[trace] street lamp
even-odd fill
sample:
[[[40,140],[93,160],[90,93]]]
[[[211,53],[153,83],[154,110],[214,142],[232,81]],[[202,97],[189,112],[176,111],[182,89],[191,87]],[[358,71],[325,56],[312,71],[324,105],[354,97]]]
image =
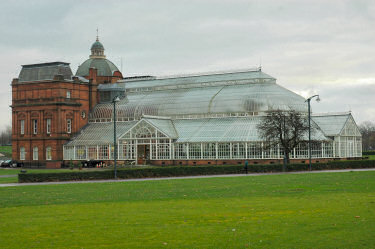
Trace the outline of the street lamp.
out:
[[[120,101],[120,99],[117,95],[112,101],[113,105],[113,113],[114,131],[114,178],[117,179],[117,150],[116,127],[116,103]]]
[[[309,134],[309,142],[308,146],[309,154],[309,168],[310,172],[312,170],[311,161],[311,114],[310,101],[315,97],[317,97],[316,101],[319,102],[320,100],[319,95],[314,95],[310,97],[306,100],[308,104],[308,118]]]

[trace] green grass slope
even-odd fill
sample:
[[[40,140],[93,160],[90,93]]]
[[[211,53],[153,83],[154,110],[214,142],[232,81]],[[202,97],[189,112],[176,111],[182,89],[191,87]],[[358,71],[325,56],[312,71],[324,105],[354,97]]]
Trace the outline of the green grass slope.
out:
[[[37,186],[29,186],[0,188],[0,239],[2,248],[375,248],[375,172],[349,172],[344,173],[295,174],[220,178],[148,181],[138,182],[95,183]]]

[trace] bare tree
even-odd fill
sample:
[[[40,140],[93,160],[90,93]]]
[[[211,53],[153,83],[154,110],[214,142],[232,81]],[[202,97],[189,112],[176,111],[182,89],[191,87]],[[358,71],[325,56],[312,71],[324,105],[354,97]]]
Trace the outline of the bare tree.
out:
[[[7,145],[11,144],[11,139],[12,131],[11,126],[7,125],[9,126],[6,126],[5,128],[1,130],[0,135],[0,144],[3,145]]]
[[[274,146],[280,144],[284,150],[284,163],[289,163],[290,154],[295,147],[304,140],[305,136],[309,129],[307,120],[306,116],[301,113],[294,110],[285,111],[279,110],[274,111],[270,112],[263,118],[261,122],[258,126],[258,130],[260,137],[267,141],[270,146]]]
[[[362,135],[362,139],[363,149],[365,151],[371,150],[375,150],[375,125],[374,123],[369,121],[365,121],[360,125],[359,126],[360,131]]]

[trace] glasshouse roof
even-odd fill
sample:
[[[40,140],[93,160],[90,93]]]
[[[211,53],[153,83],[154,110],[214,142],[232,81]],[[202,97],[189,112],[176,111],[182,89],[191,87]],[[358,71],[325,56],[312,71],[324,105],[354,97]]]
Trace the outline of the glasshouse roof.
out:
[[[312,116],[312,120],[316,123],[327,136],[334,136],[339,135],[346,123],[349,118],[350,118],[351,114],[349,113],[341,113],[339,114],[317,114]]]
[[[113,144],[114,134],[113,130],[114,126],[110,121],[106,123],[90,123],[83,128],[73,139],[66,144],[67,146],[74,145],[96,145]],[[118,138],[124,133],[132,127],[137,121],[131,121],[129,122],[119,122],[116,124],[117,138]]]
[[[126,88],[130,89],[135,88],[154,87],[163,86],[178,86],[186,84],[196,84],[216,82],[217,83],[221,82],[240,81],[247,81],[256,79],[265,81],[266,80],[270,80],[275,81],[276,79],[269,75],[263,72],[258,69],[254,70],[249,69],[249,70],[236,71],[230,72],[221,72],[207,73],[187,75],[175,76],[155,77],[151,77],[144,79],[140,78],[139,80],[122,80],[118,83],[125,83]]]
[[[238,142],[262,141],[257,132],[257,126],[261,121],[262,117],[257,116],[255,117],[248,117],[236,118],[232,117],[226,118],[182,119],[178,120],[150,118],[146,117],[137,122],[133,121],[117,123],[117,138],[119,139],[131,129],[145,121],[150,124],[173,140],[178,143],[193,142]],[[96,145],[113,144],[113,123],[108,122],[106,123],[90,123],[72,140],[66,144],[67,146],[78,145]],[[311,139],[323,141],[328,140],[319,129],[314,129]],[[308,140],[307,133],[305,139]]]
[[[291,91],[275,83],[275,79],[259,71],[251,71],[249,72],[243,72],[212,75],[195,76],[154,80],[134,81],[130,83],[122,83],[126,89],[126,97],[121,100],[118,104],[117,115],[120,118],[134,119],[139,120],[142,115],[165,116],[177,118],[187,115],[198,115],[210,117],[214,114],[243,113],[249,113],[257,116],[257,112],[261,112],[278,109],[287,110],[293,109],[302,112],[307,112],[307,105],[304,98]],[[103,104],[96,105],[90,117],[91,120],[102,119],[111,119],[112,111],[112,103]],[[137,88],[131,88],[130,84]]]

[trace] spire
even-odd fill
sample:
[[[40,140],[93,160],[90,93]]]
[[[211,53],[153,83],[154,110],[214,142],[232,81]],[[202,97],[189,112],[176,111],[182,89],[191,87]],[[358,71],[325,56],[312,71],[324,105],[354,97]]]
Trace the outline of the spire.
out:
[[[91,53],[90,58],[105,58],[104,51],[104,47],[100,41],[99,42],[98,28],[96,29],[97,33],[96,40],[91,47]]]

